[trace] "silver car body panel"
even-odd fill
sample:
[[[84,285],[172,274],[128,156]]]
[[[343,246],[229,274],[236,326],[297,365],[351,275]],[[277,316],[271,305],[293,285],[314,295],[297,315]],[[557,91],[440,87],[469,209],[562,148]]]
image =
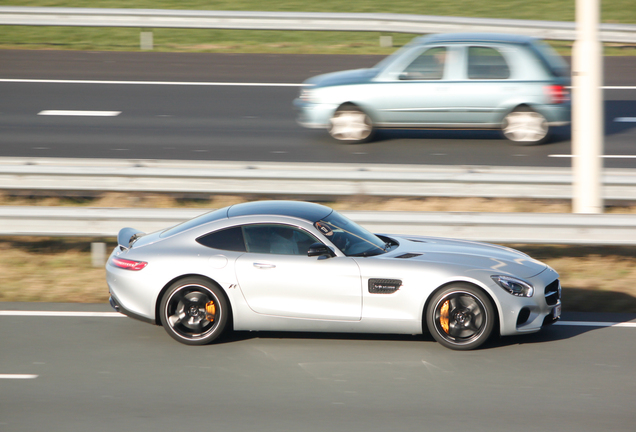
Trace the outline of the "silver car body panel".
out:
[[[175,280],[187,276],[207,277],[223,289],[231,306],[234,330],[315,331],[420,334],[425,330],[422,320],[427,301],[433,292],[449,283],[466,282],[479,287],[491,297],[499,317],[501,335],[508,335],[538,331],[556,306],[547,304],[543,294],[547,285],[557,280],[558,274],[546,265],[520,252],[504,247],[482,243],[431,237],[387,236],[400,244],[386,253],[365,257],[346,256],[309,221],[297,217],[271,214],[249,214],[218,219],[192,227],[171,236],[161,237],[159,232],[140,237],[129,249],[115,248],[110,256],[149,263],[142,271],[131,271],[107,264],[107,281],[111,294],[129,315],[155,322],[157,309],[163,290]],[[205,234],[230,227],[250,224],[279,224],[293,226],[310,234],[336,252],[333,258],[226,251],[214,249],[197,243],[196,239]],[[535,294],[529,298],[513,296],[498,286],[492,279],[492,275],[508,275],[523,279],[534,286]],[[373,293],[369,288],[370,280],[400,280],[399,289],[391,293]],[[521,325],[517,325],[517,318],[523,307],[530,311],[529,318]]]

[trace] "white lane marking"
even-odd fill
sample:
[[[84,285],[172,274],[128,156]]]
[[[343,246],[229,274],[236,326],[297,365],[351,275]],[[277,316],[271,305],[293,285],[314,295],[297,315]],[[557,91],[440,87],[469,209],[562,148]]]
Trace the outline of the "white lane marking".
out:
[[[0,379],[34,379],[38,377],[38,375],[26,374],[0,374]]]
[[[245,86],[252,87],[256,86],[265,87],[297,87],[304,84],[296,83],[250,83],[228,82],[181,82],[159,81],[118,81],[96,80],[58,80],[36,79],[0,79],[0,82],[19,83],[37,83],[72,84],[103,84],[126,85],[164,85],[187,86]]]
[[[608,159],[635,159],[636,155],[602,155],[601,158]],[[572,158],[577,157],[573,155],[563,154],[554,154],[552,155],[548,155],[548,157],[555,158]]]
[[[636,122],[636,117],[619,117],[614,119],[615,122]]]
[[[38,113],[38,115],[47,116],[90,116],[109,117],[118,116],[122,111],[98,111],[76,110],[43,110]]]
[[[41,317],[126,317],[122,314],[117,312],[92,312],[70,311],[30,311],[8,310],[0,310],[0,316],[18,316]]]
[[[554,325],[571,326],[575,326],[598,327],[617,327],[636,328],[636,323],[632,322],[596,322],[574,321],[559,321]]]

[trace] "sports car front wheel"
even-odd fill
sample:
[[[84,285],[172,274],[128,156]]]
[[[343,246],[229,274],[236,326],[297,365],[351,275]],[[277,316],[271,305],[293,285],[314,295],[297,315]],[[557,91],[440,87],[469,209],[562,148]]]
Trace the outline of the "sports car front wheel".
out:
[[[226,325],[229,311],[227,303],[221,289],[204,279],[196,278],[186,278],[172,284],[165,293],[160,304],[160,317],[163,325],[169,335],[179,342],[190,345],[202,345],[210,343],[222,333]]]
[[[494,326],[495,316],[493,306],[485,293],[473,285],[461,283],[457,283],[448,286],[441,290],[433,297],[426,311],[426,321],[430,332],[437,341],[446,347],[456,350],[468,350],[476,348],[484,343],[491,335]]]

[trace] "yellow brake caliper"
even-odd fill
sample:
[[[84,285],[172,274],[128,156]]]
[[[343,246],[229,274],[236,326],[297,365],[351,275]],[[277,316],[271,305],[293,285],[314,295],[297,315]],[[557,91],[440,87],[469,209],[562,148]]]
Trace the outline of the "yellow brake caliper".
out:
[[[206,303],[206,319],[213,323],[214,319],[216,312],[216,307],[214,301],[209,301],[211,302]]]
[[[443,330],[447,333],[449,333],[449,302],[447,299],[442,305],[440,311],[440,324]]]

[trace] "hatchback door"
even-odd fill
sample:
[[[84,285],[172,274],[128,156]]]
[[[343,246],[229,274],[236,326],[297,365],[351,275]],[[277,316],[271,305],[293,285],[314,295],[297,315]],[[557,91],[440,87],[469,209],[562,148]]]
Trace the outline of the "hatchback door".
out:
[[[481,45],[465,46],[465,56],[466,60],[462,78],[455,83],[453,91],[449,98],[449,103],[456,107],[455,121],[463,126],[475,125],[479,127],[498,127],[506,105],[506,101],[525,90],[522,83],[511,80],[511,68],[505,55],[505,48]]]
[[[383,126],[390,127],[397,127],[422,126],[453,122],[453,106],[449,104],[448,95],[452,88],[449,84],[449,80],[461,60],[452,46],[428,46],[415,52],[402,63],[398,64],[378,78],[376,95],[369,96]]]

